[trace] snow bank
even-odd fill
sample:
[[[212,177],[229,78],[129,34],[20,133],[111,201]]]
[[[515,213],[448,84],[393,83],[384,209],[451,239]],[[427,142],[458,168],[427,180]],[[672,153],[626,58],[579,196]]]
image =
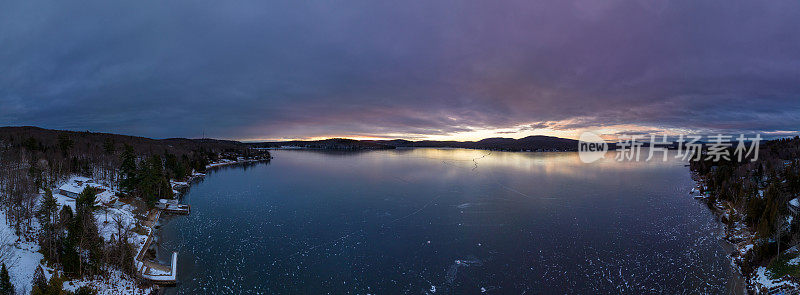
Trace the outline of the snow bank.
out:
[[[740,255],[744,256],[745,255],[751,250],[753,249],[754,245],[752,244],[746,244],[746,245],[739,249]]]
[[[136,283],[134,279],[118,270],[113,269],[109,269],[107,275],[102,277],[104,278],[67,281],[63,283],[64,290],[72,291],[73,292],[79,288],[84,286],[88,286],[96,290],[98,295],[116,295],[120,294],[137,295],[144,295],[152,293],[152,288],[140,288]]]
[[[5,212],[0,211],[0,241],[2,247],[8,247],[9,253],[3,262],[6,263],[12,282],[16,289],[18,294],[27,294],[30,290],[34,272],[39,265],[43,258],[42,254],[38,253],[39,247],[36,243],[21,242],[19,238],[11,227],[5,221],[6,219]]]
[[[800,285],[791,281],[780,279],[771,279],[771,274],[767,268],[762,266],[757,269],[754,276],[750,280],[751,285],[752,285],[757,293],[764,292],[770,292],[771,290],[787,288],[792,289],[800,288]]]
[[[800,265],[800,256],[799,256],[792,259],[787,262],[788,265]]]
[[[120,220],[124,226],[133,229],[136,225],[136,219],[132,211],[126,210],[124,206],[123,208],[109,208],[97,210],[93,213],[97,222],[99,235],[107,242],[113,239],[112,237],[116,239],[118,232],[116,220]],[[131,236],[129,241],[135,245],[139,245],[140,243],[144,243],[147,237],[145,235],[141,235],[131,231]]]
[[[9,269],[9,274],[18,294],[28,294],[31,289],[31,284],[36,268],[40,266],[45,270],[45,275],[49,278],[53,271],[43,264],[43,255],[39,252],[39,246],[34,242],[23,242],[6,221],[5,212],[0,211],[0,246],[6,246],[9,252],[4,261]],[[115,269],[107,269],[108,274],[102,278],[65,281],[64,286],[65,290],[73,291],[82,286],[89,286],[98,291],[99,295],[110,294],[149,294],[153,287],[141,288],[137,286],[136,280]],[[118,207],[104,207],[93,212],[96,219],[100,236],[107,242],[117,234],[116,224],[113,217],[120,219],[127,226],[135,226],[136,219],[133,213],[134,207],[126,204]],[[81,192],[85,186],[92,186],[103,190],[97,197],[97,205],[111,204],[116,201],[116,190],[100,184],[86,177],[74,176],[60,187]],[[75,199],[55,192],[54,196],[59,206],[66,205],[75,210]],[[139,248],[144,244],[147,236],[132,233],[130,241]],[[38,227],[38,223],[34,222],[34,226]]]

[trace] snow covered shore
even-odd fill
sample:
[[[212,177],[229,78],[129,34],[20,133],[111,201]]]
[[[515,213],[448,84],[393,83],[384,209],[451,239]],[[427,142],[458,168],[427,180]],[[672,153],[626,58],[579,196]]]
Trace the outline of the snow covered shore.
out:
[[[120,193],[117,188],[82,176],[72,176],[54,189],[53,194],[59,207],[66,205],[75,210],[75,198],[61,193],[63,188],[65,193],[73,191],[79,191],[88,186],[99,189],[96,204],[100,208],[93,211],[98,228],[99,235],[104,241],[108,242],[114,238],[117,231],[117,222],[121,222],[125,227],[134,228],[143,224],[143,216],[137,217],[135,207],[119,200],[116,196]],[[38,252],[40,248],[36,241],[36,236],[18,236],[8,222],[4,212],[0,211],[0,244],[2,248],[0,256],[8,267],[10,276],[18,294],[28,294],[32,287],[32,282],[36,269],[41,267],[48,281],[56,271],[45,264],[43,255]],[[100,277],[63,281],[64,290],[74,291],[83,286],[88,286],[96,290],[100,295],[109,294],[150,294],[159,287],[152,285],[142,285],[141,280],[125,274],[120,270],[109,268],[104,276]],[[139,254],[144,246],[152,229],[145,226],[146,231],[142,232],[131,231],[130,241]],[[206,165],[207,169],[228,165],[262,161],[267,159],[253,160],[241,158],[235,160],[222,160]],[[193,179],[205,176],[205,174],[196,172],[186,181],[171,181],[171,185],[176,189],[190,186]],[[34,220],[33,231],[38,232],[39,226],[38,221]],[[37,196],[37,203],[41,202],[43,193]],[[176,196],[180,193],[176,190]]]
[[[8,267],[10,276],[18,294],[27,294],[31,291],[34,274],[37,268],[41,267],[48,281],[55,272],[54,269],[48,267],[44,262],[44,256],[38,252],[40,248],[33,237],[19,237],[6,221],[5,213],[0,211],[0,241],[8,252],[5,260]],[[116,269],[107,269],[107,276],[85,279],[63,281],[63,289],[73,291],[82,286],[90,286],[101,295],[108,294],[149,294],[154,290],[151,286],[142,288],[135,278],[129,276]],[[112,222],[115,218],[120,219],[127,225],[132,225],[136,223],[132,205],[122,204],[117,204],[117,206],[105,207],[94,212],[97,223],[99,234],[105,241],[109,241],[116,230]],[[74,208],[76,202],[72,198],[58,194],[53,194],[59,206],[67,205]],[[77,176],[69,179],[65,184],[91,181],[86,178]],[[98,184],[92,184],[111,194],[117,193],[114,189]],[[131,242],[135,244],[139,242],[143,236],[132,232]],[[39,224],[34,221],[33,229],[39,229]],[[41,202],[41,194],[38,201]]]
[[[725,201],[715,200],[709,207],[715,215],[724,221],[737,220],[732,222],[722,223],[725,226],[723,239],[732,245],[733,250],[730,256],[732,264],[743,278],[746,285],[746,290],[736,290],[744,294],[781,294],[776,292],[791,290],[798,290],[800,285],[787,277],[773,279],[769,269],[764,266],[759,266],[751,273],[745,273],[743,270],[745,264],[751,259],[757,238],[755,236],[741,220],[744,220],[744,216],[729,204]],[[705,195],[701,198],[695,197],[696,199],[705,200],[711,200],[709,195]],[[703,191],[699,187],[689,193],[695,195],[697,191]]]

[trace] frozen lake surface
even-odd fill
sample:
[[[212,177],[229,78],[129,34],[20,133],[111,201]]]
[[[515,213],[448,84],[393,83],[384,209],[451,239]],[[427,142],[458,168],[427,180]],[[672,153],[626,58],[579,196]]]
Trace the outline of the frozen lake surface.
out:
[[[272,163],[218,168],[190,189],[182,201],[192,206],[192,214],[164,220],[159,244],[164,253],[179,251],[179,284],[167,294],[430,294],[459,294],[670,293],[727,293],[732,276],[730,263],[718,237],[720,227],[706,207],[688,194],[693,185],[689,171],[681,162],[619,163],[610,158],[594,164],[581,164],[576,153],[532,153],[450,149],[402,149],[360,152],[332,152],[293,150],[274,151]]]

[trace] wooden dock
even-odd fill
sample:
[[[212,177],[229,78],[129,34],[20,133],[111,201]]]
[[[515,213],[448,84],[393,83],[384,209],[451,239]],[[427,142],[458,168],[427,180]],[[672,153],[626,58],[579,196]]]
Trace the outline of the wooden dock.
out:
[[[156,284],[167,285],[173,285],[177,283],[177,252],[173,252],[170,265],[166,266],[161,264],[150,261],[142,261],[138,262],[140,268],[137,268],[137,272],[141,277],[149,280]]]
[[[145,259],[146,252],[150,247],[153,241],[154,227],[160,217],[162,210],[154,209],[148,214],[148,219],[145,223],[148,233],[147,238],[138,252],[134,261],[136,272],[140,277],[151,281],[156,284],[169,285],[175,284],[177,281],[177,252],[173,252],[170,265],[164,265],[151,261]]]
[[[190,213],[190,206],[185,204],[179,204],[177,200],[171,199],[160,199],[156,206],[157,208],[162,210],[168,213],[186,215]]]

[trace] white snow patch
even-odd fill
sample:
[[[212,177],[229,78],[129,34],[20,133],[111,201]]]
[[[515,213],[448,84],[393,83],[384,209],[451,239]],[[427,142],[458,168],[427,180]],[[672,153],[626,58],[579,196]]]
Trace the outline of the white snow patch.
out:
[[[753,249],[754,245],[752,244],[748,244],[744,246],[740,249],[741,256],[747,253],[751,250]]]
[[[750,278],[750,281],[757,291],[763,290],[767,290],[773,288],[785,287],[790,288],[796,288],[800,287],[798,284],[787,280],[777,279],[774,280],[770,278],[770,273],[768,269],[762,266],[757,269],[754,277]]]
[[[152,293],[152,288],[140,288],[136,283],[134,279],[118,270],[110,269],[104,277],[96,279],[89,279],[66,281],[62,284],[64,289],[73,292],[79,288],[84,286],[88,286],[93,289],[96,290],[98,295],[115,295],[119,294],[134,295],[144,295]]]
[[[22,242],[6,221],[5,212],[0,211],[0,243],[3,243],[2,247],[9,247],[9,253],[4,262],[8,268],[12,283],[15,287],[18,294],[27,294],[30,290],[34,272],[43,258],[43,254],[36,252],[40,249],[37,244],[29,242]]]
[[[12,283],[17,290],[17,294],[27,294],[31,289],[31,284],[36,268],[41,266],[45,271],[45,275],[49,278],[54,270],[43,265],[43,255],[37,251],[41,248],[34,242],[23,242],[6,221],[5,212],[0,211],[0,246],[7,244],[10,254],[5,261],[8,268]],[[138,288],[136,280],[115,269],[107,269],[108,274],[101,278],[64,281],[64,289],[73,291],[82,286],[89,286],[96,290],[100,295],[111,294],[149,294],[153,288]],[[107,241],[116,233],[116,226],[113,220],[114,216],[120,216],[124,223],[133,227],[136,221],[133,212],[135,207],[125,204],[119,208],[107,207],[103,209],[98,209],[93,212],[97,221],[100,236]],[[107,205],[116,202],[116,190],[100,184],[86,177],[72,176],[62,187],[80,192],[87,185],[105,190],[97,195],[97,205]],[[56,193],[53,194],[59,206],[67,205],[75,210],[75,199]],[[135,245],[139,247],[145,242],[146,236],[133,233],[130,240]],[[38,222],[34,221],[34,227],[38,227]],[[37,197],[41,200],[41,195]]]

